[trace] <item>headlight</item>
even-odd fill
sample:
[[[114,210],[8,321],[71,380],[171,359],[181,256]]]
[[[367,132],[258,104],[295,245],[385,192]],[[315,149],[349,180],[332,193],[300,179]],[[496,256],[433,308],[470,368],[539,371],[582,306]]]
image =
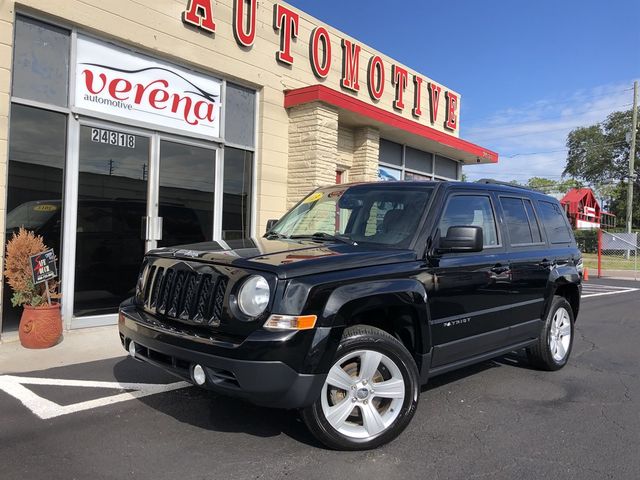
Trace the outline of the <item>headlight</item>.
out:
[[[246,280],[240,289],[238,296],[238,305],[241,311],[246,315],[251,317],[255,317],[263,313],[267,306],[270,298],[270,288],[268,283],[264,277],[257,275],[253,275]]]

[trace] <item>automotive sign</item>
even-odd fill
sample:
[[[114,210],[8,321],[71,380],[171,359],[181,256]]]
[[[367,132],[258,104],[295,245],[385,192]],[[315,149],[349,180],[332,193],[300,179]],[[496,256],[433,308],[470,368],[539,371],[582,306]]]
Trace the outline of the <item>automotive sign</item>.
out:
[[[80,36],[77,43],[75,106],[83,109],[142,122],[154,126],[160,126],[216,138],[220,137],[221,81],[111,45],[92,39]]]
[[[44,252],[31,256],[30,259],[34,284],[42,283],[57,277],[57,273],[56,258],[53,249],[51,249]]]

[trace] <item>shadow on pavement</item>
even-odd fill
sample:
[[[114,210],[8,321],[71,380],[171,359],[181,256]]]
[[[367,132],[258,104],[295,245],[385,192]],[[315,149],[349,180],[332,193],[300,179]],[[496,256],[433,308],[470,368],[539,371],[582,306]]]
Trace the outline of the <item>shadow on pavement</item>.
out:
[[[284,434],[299,442],[315,447],[324,448],[310,434],[296,411],[273,409],[256,406],[241,399],[222,396],[210,391],[194,386],[158,395],[151,395],[137,400],[162,413],[170,416],[178,421],[195,427],[218,432],[246,433],[258,437],[272,437]],[[142,365],[137,361],[127,358],[113,365],[113,375],[119,381],[130,381],[132,367]],[[144,375],[138,375],[137,382],[148,382]],[[161,370],[154,367],[143,365],[148,370]],[[175,381],[182,380],[175,376]]]

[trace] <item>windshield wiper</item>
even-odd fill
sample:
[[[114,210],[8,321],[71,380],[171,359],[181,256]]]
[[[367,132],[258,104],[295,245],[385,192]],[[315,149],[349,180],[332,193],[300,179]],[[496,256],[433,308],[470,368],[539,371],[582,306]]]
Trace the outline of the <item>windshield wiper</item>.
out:
[[[325,232],[316,232],[311,235],[296,235],[289,237],[293,239],[310,238],[313,240],[328,241],[336,241],[347,244],[353,245],[357,245],[357,243],[348,237],[343,235],[336,234],[336,235],[329,234]]]
[[[282,234],[275,232],[267,232],[264,237],[268,239],[275,239],[273,238],[280,239],[287,239],[288,237]]]

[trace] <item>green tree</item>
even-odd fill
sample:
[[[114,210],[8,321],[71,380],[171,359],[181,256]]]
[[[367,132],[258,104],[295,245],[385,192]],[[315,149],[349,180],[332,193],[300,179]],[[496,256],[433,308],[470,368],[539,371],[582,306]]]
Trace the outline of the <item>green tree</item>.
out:
[[[594,125],[576,128],[569,133],[566,144],[568,149],[566,165],[563,174],[576,181],[583,182],[595,190],[599,197],[605,198],[609,204],[608,210],[617,216],[617,226],[624,226],[626,217],[626,205],[628,166],[630,146],[626,139],[627,133],[631,131],[632,109],[625,111],[613,112],[603,121]],[[635,228],[640,227],[640,186],[636,186],[634,190],[633,219]],[[635,159],[636,171],[640,171],[640,149],[637,149]],[[636,142],[640,144],[640,132],[636,132]]]
[[[630,146],[625,137],[631,129],[631,123],[632,111],[628,110],[623,112],[615,112],[609,115],[604,121],[597,124],[572,130],[568,136],[566,144],[568,149],[567,162],[563,174],[592,185],[600,185],[622,180],[628,173],[628,162]],[[640,151],[636,151],[636,163],[640,158]]]
[[[558,182],[554,180],[541,177],[531,177],[527,183],[527,187],[545,192],[551,192],[557,190]]]

